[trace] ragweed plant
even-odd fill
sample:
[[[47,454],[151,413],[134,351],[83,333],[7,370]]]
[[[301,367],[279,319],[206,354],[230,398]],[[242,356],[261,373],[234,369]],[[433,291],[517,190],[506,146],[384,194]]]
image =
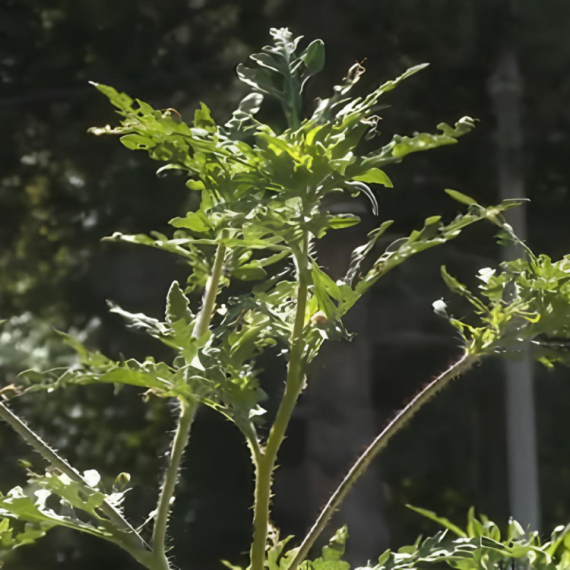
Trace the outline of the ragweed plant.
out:
[[[560,526],[555,528],[548,540],[543,542],[538,531],[525,531],[517,521],[510,519],[506,528],[502,532],[498,525],[483,515],[476,517],[473,509],[469,510],[465,530],[430,511],[409,507],[423,516],[436,522],[445,529],[426,539],[420,537],[415,544],[402,547],[396,552],[387,550],[380,556],[377,564],[368,566],[372,570],[403,570],[440,568],[444,565],[459,570],[478,570],[482,568],[488,568],[520,570],[531,568],[538,570],[566,570],[570,564],[569,526]]]
[[[24,372],[23,385],[28,392],[102,383],[137,386],[148,396],[177,401],[179,416],[156,508],[151,514],[152,532],[135,529],[121,506],[130,477],[121,473],[111,493],[104,491],[97,471],[78,472],[4,404],[0,404],[0,416],[51,465],[45,474],[30,473],[28,484],[0,496],[0,547],[6,551],[36,540],[54,526],[64,526],[113,542],[150,570],[171,570],[176,547],[168,541],[168,524],[181,463],[198,406],[210,406],[236,425],[246,440],[256,472],[250,566],[252,570],[318,567],[323,560],[307,561],[310,548],[357,479],[376,455],[432,394],[487,353],[499,350],[507,336],[502,326],[507,312],[522,327],[534,322],[537,309],[531,301],[510,302],[496,310],[475,306],[484,319],[484,330],[498,330],[490,340],[479,340],[487,333],[457,322],[466,339],[465,355],[403,409],[355,464],[304,540],[296,547],[286,550],[287,541],[279,541],[271,522],[272,481],[278,454],[297,400],[306,384],[309,366],[326,340],[342,341],[348,337],[342,318],[379,279],[414,255],[453,239],[472,223],[487,220],[510,233],[501,213],[519,203],[511,200],[487,209],[455,190],[447,193],[467,207],[466,213],[446,225],[437,214],[427,218],[423,227],[381,249],[382,237],[393,222],[385,219],[370,234],[367,242],[354,250],[345,277],[335,282],[319,264],[315,244],[328,233],[359,224],[359,218],[351,213],[333,213],[326,207],[328,195],[367,196],[374,214],[380,215],[375,192],[393,185],[384,168],[400,163],[409,154],[452,144],[474,128],[474,120],[464,116],[453,126],[439,124],[436,132],[398,136],[372,152],[362,153],[361,141],[374,139],[379,118],[375,115],[381,96],[426,67],[419,64],[361,98],[351,94],[365,69],[356,63],[329,97],[320,101],[313,112],[305,111],[302,94],[307,80],[323,68],[325,57],[323,42],[316,40],[306,47],[286,29],[272,30],[273,44],[252,57],[252,67],[238,66],[238,77],[252,89],[225,124],[218,124],[203,103],[189,125],[172,109],[160,110],[105,85],[94,85],[115,106],[120,117],[120,126],[90,129],[94,135],[118,135],[126,148],[146,152],[151,158],[163,163],[158,172],[176,170],[186,181],[186,188],[200,199],[198,208],[170,221],[172,235],[114,235],[107,239],[153,247],[177,256],[188,265],[188,281],[170,286],[163,321],[110,305],[130,325],[171,348],[173,358],[164,362],[131,359],[116,361],[88,349],[73,337],[62,336],[77,352],[77,362],[69,368]],[[277,347],[286,358],[286,383],[275,418],[265,419],[262,404],[265,396],[255,363],[261,352]],[[257,112],[268,97],[280,102],[288,127],[279,132],[256,119]],[[339,531],[324,554],[325,561],[340,560],[340,545],[347,532]],[[220,301],[219,292],[235,280],[247,291]],[[499,278],[487,272],[489,291],[496,292]],[[189,294],[202,292],[201,307],[192,307]]]

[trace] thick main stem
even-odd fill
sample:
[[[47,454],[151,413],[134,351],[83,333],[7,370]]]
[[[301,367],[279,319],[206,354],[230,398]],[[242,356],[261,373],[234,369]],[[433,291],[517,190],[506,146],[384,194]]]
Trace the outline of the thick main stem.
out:
[[[166,554],[166,537],[171,507],[178,478],[182,458],[190,436],[191,427],[198,405],[195,401],[180,401],[180,413],[162,489],[158,501],[156,518],[153,533],[153,546],[155,565],[152,570],[169,570],[170,566]],[[198,315],[192,335],[194,339],[200,338],[208,331],[215,306],[220,281],[223,269],[223,265],[226,248],[224,244],[220,243],[217,249],[211,274],[208,280],[204,294],[202,307]]]
[[[454,378],[469,370],[480,358],[465,353],[461,358],[448,369],[429,383],[414,396],[407,405],[403,407],[359,457],[324,507],[317,519],[299,548],[288,570],[295,570],[306,558],[310,549],[358,479],[364,474],[373,460],[388,444],[391,440],[433,396],[441,390]]]
[[[89,487],[83,476],[63,458],[48,444],[26,425],[25,422],[12,412],[5,404],[0,402],[0,418],[10,425],[20,437],[54,467],[74,481]],[[136,551],[148,552],[148,547],[142,538],[115,507],[106,501],[101,504],[101,510],[115,526],[126,533],[128,544],[125,545],[136,559]]]
[[[303,359],[304,343],[304,330],[308,291],[309,279],[306,256],[308,245],[308,235],[303,239],[303,248],[296,256],[298,279],[297,306],[291,342],[291,349],[285,391],[274,422],[270,431],[266,447],[256,466],[256,478],[254,512],[254,535],[251,550],[251,570],[263,570],[264,566],[266,545],[270,520],[270,510],[272,478],[279,449],[283,441],[288,424],[304,383]]]

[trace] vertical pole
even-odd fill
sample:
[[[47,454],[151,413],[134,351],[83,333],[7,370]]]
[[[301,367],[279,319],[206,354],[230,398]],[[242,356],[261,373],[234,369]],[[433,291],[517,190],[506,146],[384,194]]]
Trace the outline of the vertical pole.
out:
[[[534,530],[539,530],[540,520],[536,442],[535,409],[533,386],[533,363],[526,352],[521,360],[505,360],[507,437],[507,447],[510,507],[512,515],[524,526],[529,526]],[[496,70],[490,81],[490,90],[497,122],[496,137],[500,199],[525,198],[524,178],[522,170],[523,148],[520,108],[521,82],[517,58],[514,50],[510,45],[498,59]],[[523,206],[511,212],[509,220],[516,234],[522,239],[526,239],[527,231],[526,213]],[[505,259],[512,258],[518,253],[510,247],[504,255]]]

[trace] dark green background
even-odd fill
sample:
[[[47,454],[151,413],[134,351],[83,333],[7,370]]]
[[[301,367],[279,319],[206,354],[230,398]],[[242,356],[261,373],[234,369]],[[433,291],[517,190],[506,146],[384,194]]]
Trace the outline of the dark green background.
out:
[[[115,121],[110,105],[87,84],[88,80],[111,84],[160,108],[174,107],[187,119],[202,99],[223,122],[245,92],[234,74],[235,66],[268,41],[268,28],[286,26],[309,39],[323,38],[327,51],[327,67],[310,85],[307,104],[318,95],[326,96],[354,62],[366,60],[362,92],[414,64],[428,61],[433,65],[389,95],[381,126],[385,141],[394,132],[406,134],[468,115],[481,119],[475,132],[455,146],[416,156],[389,171],[397,189],[379,192],[381,219],[398,219],[397,232],[407,232],[432,214],[456,215],[457,207],[441,191],[447,187],[460,189],[487,204],[498,200],[496,122],[487,88],[503,50],[513,48],[521,67],[524,170],[529,198],[529,244],[538,251],[557,257],[570,251],[570,171],[570,4],[565,0],[343,0],[115,0],[0,0],[0,317],[14,319],[0,338],[1,384],[10,384],[19,370],[31,365],[48,366],[67,357],[50,327],[83,331],[92,345],[110,354],[165,356],[156,345],[128,332],[106,312],[106,298],[130,309],[160,316],[167,287],[185,270],[163,253],[100,243],[99,239],[116,231],[134,233],[161,230],[188,205],[188,193],[179,177],[156,178],[156,166],[145,155],[129,152],[115,140],[86,135],[86,128]],[[504,524],[507,514],[503,389],[500,366],[487,364],[447,392],[414,422],[383,457],[381,473],[390,546],[400,545],[433,528],[403,508],[407,501],[459,520],[471,503]],[[367,329],[372,350],[373,398],[379,427],[420,385],[445,366],[458,350],[453,333],[431,313],[431,302],[444,293],[437,269],[443,261],[463,277],[499,258],[490,230],[473,230],[444,250],[427,253],[395,272],[376,289]],[[135,392],[90,388],[47,396],[24,397],[13,403],[35,427],[82,469],[97,467],[109,478],[123,470],[133,473],[134,488],[126,506],[140,523],[151,508],[172,421],[167,404],[144,404]],[[218,567],[221,557],[238,562],[248,547],[252,485],[247,453],[235,429],[206,410],[198,418],[171,526],[180,567]],[[537,372],[539,460],[544,529],[567,522],[570,511],[570,445],[566,436],[570,383],[566,372]],[[135,568],[115,548],[63,531],[54,531],[39,546],[17,553],[8,569]],[[3,492],[24,479],[16,457],[32,457],[4,426],[0,426],[0,487]],[[283,451],[282,465],[293,465],[302,459],[305,423],[296,419]],[[356,243],[379,221],[368,217],[359,231],[349,230],[325,244],[325,257],[343,250],[338,240]],[[274,517],[286,532],[301,533],[315,514],[309,511],[281,517],[278,502]],[[279,386],[281,369],[266,362],[268,390]],[[408,342],[392,345],[385,340],[396,331],[417,333]],[[269,121],[278,110],[270,107],[263,112]]]

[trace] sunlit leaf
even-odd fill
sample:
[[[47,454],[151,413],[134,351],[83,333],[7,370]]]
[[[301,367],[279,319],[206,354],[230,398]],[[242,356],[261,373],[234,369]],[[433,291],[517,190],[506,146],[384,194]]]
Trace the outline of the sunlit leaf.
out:
[[[387,174],[381,170],[377,168],[372,168],[365,173],[361,175],[354,177],[353,180],[369,183],[380,184],[387,187],[392,188],[393,184]]]
[[[459,202],[465,204],[469,206],[478,203],[473,198],[455,190],[450,189],[446,189],[445,192],[454,199]]]

